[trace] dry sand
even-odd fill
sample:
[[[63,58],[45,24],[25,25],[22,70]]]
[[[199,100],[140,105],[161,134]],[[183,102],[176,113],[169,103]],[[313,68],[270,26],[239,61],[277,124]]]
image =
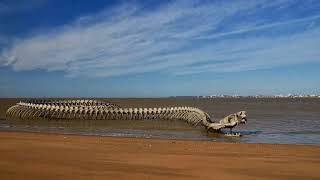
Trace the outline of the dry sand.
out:
[[[88,136],[9,132],[0,132],[0,179],[72,179],[186,179],[299,179],[320,179],[320,146],[256,144],[212,142],[149,139]]]

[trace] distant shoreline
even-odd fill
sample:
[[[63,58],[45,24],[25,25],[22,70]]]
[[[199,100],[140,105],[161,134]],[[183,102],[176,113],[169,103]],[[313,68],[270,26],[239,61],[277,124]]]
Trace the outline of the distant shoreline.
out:
[[[229,95],[222,95],[220,96],[172,96],[169,98],[199,98],[203,99],[218,98],[320,98],[320,95],[301,95],[285,96],[275,95],[277,96],[266,96],[262,95],[250,96],[245,96]]]
[[[320,99],[320,95],[315,97],[311,96],[305,96],[301,97],[297,96],[284,97],[272,96],[178,96],[158,97],[93,97],[95,96],[89,97],[74,97],[70,96],[66,97],[0,97],[0,99],[237,99],[241,98],[256,99]]]

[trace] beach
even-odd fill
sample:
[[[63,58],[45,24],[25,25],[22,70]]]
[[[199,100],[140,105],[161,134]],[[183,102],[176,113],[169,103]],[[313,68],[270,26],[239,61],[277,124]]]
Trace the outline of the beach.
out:
[[[217,178],[226,179],[320,179],[320,146],[308,145],[294,145],[218,142],[183,140],[175,140],[117,137],[88,136],[44,133],[6,132],[0,132],[0,179],[91,179],[213,179]]]

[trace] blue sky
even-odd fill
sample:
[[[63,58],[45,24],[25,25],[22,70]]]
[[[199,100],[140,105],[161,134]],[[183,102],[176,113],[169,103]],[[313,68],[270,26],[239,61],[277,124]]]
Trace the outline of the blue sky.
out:
[[[29,0],[21,1],[0,0],[0,97],[26,96],[31,97],[60,97],[64,96],[99,97],[148,97],[225,94],[251,95],[258,94],[301,93],[307,94],[320,93],[320,0],[276,0],[272,1],[256,0],[228,1],[98,1]]]

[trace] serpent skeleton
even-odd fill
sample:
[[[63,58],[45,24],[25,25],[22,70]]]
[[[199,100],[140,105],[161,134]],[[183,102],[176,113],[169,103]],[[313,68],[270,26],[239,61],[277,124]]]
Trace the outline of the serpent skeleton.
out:
[[[123,108],[115,104],[96,100],[27,100],[29,101],[20,102],[8,109],[6,113],[7,117],[12,117],[24,119],[36,118],[55,119],[83,119],[106,120],[141,120],[158,119],[179,120],[183,120],[195,126],[200,125],[204,126],[208,132],[216,132],[220,133],[222,128],[229,128],[231,133],[226,135],[233,135],[237,136],[241,134],[232,134],[232,129],[239,124],[246,123],[247,120],[245,111],[241,111],[227,116],[218,122],[212,121],[209,115],[200,109],[193,107],[178,107],[156,108]]]

